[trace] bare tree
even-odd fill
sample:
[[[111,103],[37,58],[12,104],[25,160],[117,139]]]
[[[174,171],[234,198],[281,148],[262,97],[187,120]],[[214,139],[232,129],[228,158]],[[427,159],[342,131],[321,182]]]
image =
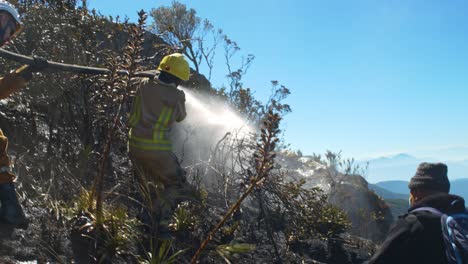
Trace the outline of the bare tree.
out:
[[[214,59],[216,48],[223,34],[221,30],[217,30],[207,19],[203,20],[197,16],[196,12],[193,8],[188,9],[185,4],[173,1],[171,6],[163,6],[153,9],[150,13],[154,21],[150,28],[153,33],[160,34],[163,40],[173,47],[173,49],[182,53],[191,61],[197,73],[200,73],[200,67],[203,61],[205,62],[208,67],[210,79],[214,63]]]

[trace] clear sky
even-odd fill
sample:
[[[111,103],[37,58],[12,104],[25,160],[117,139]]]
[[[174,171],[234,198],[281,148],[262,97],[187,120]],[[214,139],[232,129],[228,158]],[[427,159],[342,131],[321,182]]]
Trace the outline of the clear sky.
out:
[[[179,0],[189,7],[195,9],[200,17],[208,19],[237,42],[245,54],[251,53],[257,56],[244,81],[245,85],[253,89],[260,98],[265,98],[270,90],[270,80],[276,80],[290,88],[292,93],[287,102],[292,106],[293,112],[286,117],[284,122],[286,142],[291,143],[293,149],[301,149],[304,154],[321,153],[328,149],[335,151],[342,150],[346,156],[361,158],[401,152],[442,159],[468,159],[468,15],[468,2],[463,0],[440,1],[430,0],[395,0],[389,1],[367,0],[329,0],[325,1],[307,0],[280,1],[276,0]],[[135,21],[137,10],[142,9],[148,11],[158,6],[171,4],[171,0],[88,0],[90,7],[98,9],[102,14],[127,16]],[[224,64],[214,65],[222,70],[215,73],[213,80],[215,87],[223,84]]]

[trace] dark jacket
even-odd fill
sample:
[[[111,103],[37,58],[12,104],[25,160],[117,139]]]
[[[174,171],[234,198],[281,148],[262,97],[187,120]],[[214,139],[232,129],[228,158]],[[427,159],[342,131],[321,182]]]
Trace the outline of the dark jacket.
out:
[[[429,264],[441,264],[445,263],[444,246],[441,227],[440,216],[438,216],[426,211],[420,211],[412,213],[408,213],[400,217],[377,252],[371,259],[368,264]],[[466,209],[463,198],[455,195],[445,194],[436,194],[421,200],[408,210],[408,212],[420,207],[433,207],[446,214],[462,212]]]

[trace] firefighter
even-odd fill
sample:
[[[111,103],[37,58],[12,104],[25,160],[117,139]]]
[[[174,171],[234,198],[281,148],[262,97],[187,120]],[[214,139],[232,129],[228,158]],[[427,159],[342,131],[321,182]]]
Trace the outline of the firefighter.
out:
[[[138,78],[136,94],[133,103],[129,122],[130,124],[129,147],[131,159],[134,165],[145,203],[146,213],[142,220],[153,232],[157,232],[160,238],[170,238],[168,224],[173,211],[178,202],[190,195],[191,189],[190,185],[186,182],[185,173],[172,150],[172,144],[168,136],[170,128],[177,122],[181,122],[186,117],[185,98],[185,93],[177,88],[181,82],[189,80],[190,70],[189,65],[182,54],[174,53],[163,58],[153,78]]]
[[[0,128],[0,222],[12,225],[15,227],[26,229],[28,225],[28,221],[18,200],[14,185],[15,175],[12,173],[10,159],[7,154],[8,140]],[[0,99],[6,98],[11,94],[25,87],[26,84],[32,77],[33,72],[39,71],[47,67],[47,61],[39,57],[35,57],[34,63],[30,65],[25,65],[12,72],[7,74],[0,79]],[[6,1],[0,0],[0,46],[2,47],[6,45],[16,36],[20,33],[23,27],[19,14],[15,7]]]

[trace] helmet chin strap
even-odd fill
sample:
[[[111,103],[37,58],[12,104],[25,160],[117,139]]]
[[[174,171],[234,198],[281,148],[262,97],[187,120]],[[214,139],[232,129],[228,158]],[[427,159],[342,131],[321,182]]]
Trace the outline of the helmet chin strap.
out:
[[[4,37],[6,30],[13,30],[13,33],[10,34],[10,39],[14,34],[15,29],[16,31],[16,27],[11,25],[15,23],[11,21],[9,21],[5,24],[7,25],[0,25],[0,43],[2,47],[5,44]]]
[[[0,28],[0,46],[4,46],[6,42],[7,41],[4,41],[5,28],[4,30],[4,28]]]
[[[171,84],[175,84],[173,85],[178,86],[179,82],[178,83],[178,78],[172,75],[171,74],[164,71],[161,71],[158,77],[159,80],[166,83]]]

